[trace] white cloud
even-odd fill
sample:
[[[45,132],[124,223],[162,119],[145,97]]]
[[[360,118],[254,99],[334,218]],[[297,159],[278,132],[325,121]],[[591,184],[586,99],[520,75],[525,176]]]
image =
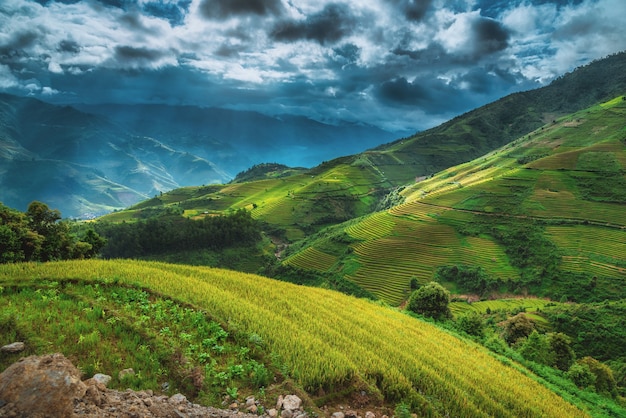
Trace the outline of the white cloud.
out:
[[[8,66],[0,64],[0,89],[8,89],[16,87],[19,85],[18,79],[15,77]]]
[[[418,80],[426,86],[441,84],[438,75],[461,81],[447,85],[446,93],[431,89],[432,94],[446,94],[457,86],[472,92],[472,80],[462,79],[467,72],[498,70],[544,82],[588,61],[626,48],[626,0],[590,0],[558,7],[549,2],[535,6],[532,1],[498,3],[511,8],[487,19],[476,0],[433,0],[432,6],[420,20],[407,19],[398,6],[389,0],[350,1],[344,0],[282,0],[284,14],[230,16],[223,20],[204,18],[198,9],[201,0],[193,0],[181,24],[172,26],[167,19],[141,14],[142,8],[149,0],[140,0],[136,9],[126,11],[91,0],[72,2],[49,1],[45,7],[33,1],[0,0],[0,51],[5,47],[11,54],[0,55],[0,90],[22,88],[27,91],[58,96],[75,93],[71,83],[79,83],[101,70],[114,80],[117,69],[120,78],[130,78],[109,89],[124,92],[119,86],[134,85],[134,98],[142,94],[141,86],[146,85],[145,97],[153,97],[148,83],[141,83],[142,70],[149,72],[175,69],[185,73],[197,85],[183,86],[185,74],[170,92],[174,102],[182,90],[218,89],[224,97],[230,91],[249,90],[251,99],[240,93],[224,99],[241,108],[258,105],[260,97],[277,97],[272,106],[321,116],[325,113],[351,115],[354,120],[376,121],[384,126],[420,126],[432,117],[430,126],[443,118],[431,109],[410,110],[379,102],[374,92],[379,85],[394,79]],[[342,10],[350,24],[337,38],[297,36],[276,41],[269,35],[280,19],[292,19],[301,24],[330,4],[346,2]],[[507,94],[519,87],[510,80],[491,94]],[[99,80],[101,92],[108,92],[107,80]],[[62,80],[65,84],[57,86],[49,80]],[[159,97],[168,94],[164,86]],[[211,101],[217,95],[205,95]],[[178,0],[164,0],[173,5]],[[90,86],[82,86],[83,91],[89,91]]]

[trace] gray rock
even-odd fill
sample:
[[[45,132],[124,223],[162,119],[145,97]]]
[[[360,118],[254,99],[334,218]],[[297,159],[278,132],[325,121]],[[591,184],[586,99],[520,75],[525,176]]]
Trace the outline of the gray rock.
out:
[[[179,405],[183,404],[187,402],[187,398],[182,394],[178,393],[171,396],[168,401],[170,405]]]
[[[331,416],[331,418],[345,418],[345,414],[343,412],[337,411],[339,412],[334,412]]]
[[[290,410],[283,410],[281,413],[281,418],[293,418],[294,415],[292,411]]]
[[[376,415],[371,411],[367,411],[365,414],[365,418],[376,418]]]
[[[287,395],[286,397],[285,395],[282,405],[283,410],[294,411],[299,410],[302,405],[302,401],[298,396],[294,395]]]
[[[2,352],[9,353],[17,353],[23,351],[25,348],[25,343],[23,342],[16,342],[0,347],[0,351]]]
[[[268,409],[267,414],[272,418],[276,418],[278,416],[278,412],[277,409],[273,408],[269,410]]]
[[[16,416],[30,417],[37,416],[50,416],[67,417],[72,416],[74,401],[81,398],[85,395],[87,387],[80,379],[80,371],[66,358],[61,353],[51,355],[35,356],[24,358],[10,366],[0,374],[0,399],[12,405]]]
[[[97,373],[91,378],[96,382],[105,386],[107,386],[112,379],[112,377],[108,375],[99,373]]]

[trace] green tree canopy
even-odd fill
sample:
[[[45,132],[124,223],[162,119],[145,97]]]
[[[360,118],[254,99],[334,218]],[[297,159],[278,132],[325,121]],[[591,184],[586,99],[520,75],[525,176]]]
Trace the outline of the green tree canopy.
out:
[[[513,345],[520,340],[529,336],[534,329],[534,324],[524,313],[520,313],[500,323],[503,327],[503,338],[509,345]]]
[[[85,239],[81,240],[70,233],[70,227],[67,222],[61,221],[61,213],[57,210],[52,210],[44,203],[36,201],[31,203],[25,213],[10,208],[0,203],[0,263],[6,263],[26,261],[45,261],[78,258],[90,258],[97,255],[104,244],[103,239],[95,231],[87,232]]]
[[[413,312],[437,319],[446,318],[451,317],[451,313],[449,308],[450,296],[449,292],[437,282],[430,282],[413,292],[409,298],[407,308],[408,309]]]

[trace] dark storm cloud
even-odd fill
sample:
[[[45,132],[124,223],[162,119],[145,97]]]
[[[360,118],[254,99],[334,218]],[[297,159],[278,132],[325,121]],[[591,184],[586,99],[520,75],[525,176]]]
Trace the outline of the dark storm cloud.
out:
[[[475,41],[474,49],[475,53],[481,55],[490,54],[505,49],[508,45],[509,34],[500,22],[487,18],[480,18],[475,23],[473,29],[475,36],[474,43]]]
[[[433,0],[385,0],[393,7],[401,11],[407,20],[418,21],[422,19],[429,9]]]
[[[278,23],[275,27],[270,36],[274,39],[280,41],[313,40],[323,45],[336,42],[348,35],[354,30],[357,24],[357,20],[353,15],[349,8],[346,4],[338,3],[332,3],[327,5],[319,12],[311,15],[302,21],[291,20]]]
[[[416,83],[410,82],[405,77],[400,77],[393,80],[387,81],[378,87],[377,93],[381,99],[394,104],[411,105],[417,105],[429,99],[429,94],[425,88]]]
[[[118,62],[128,64],[140,63],[144,64],[157,61],[165,55],[163,51],[145,48],[139,48],[128,46],[117,46],[115,49],[115,58]]]
[[[57,48],[58,52],[64,52],[74,54],[78,54],[81,50],[80,46],[77,42],[70,40],[62,40],[59,44]]]
[[[280,0],[202,0],[199,6],[199,9],[203,16],[210,19],[221,19],[233,17],[241,15],[256,15],[260,16],[275,15],[280,15],[283,10],[282,4]]]
[[[7,64],[13,64],[22,59],[29,56],[28,49],[35,45],[39,37],[38,33],[34,31],[23,31],[14,34],[4,44],[0,44],[0,63]]]

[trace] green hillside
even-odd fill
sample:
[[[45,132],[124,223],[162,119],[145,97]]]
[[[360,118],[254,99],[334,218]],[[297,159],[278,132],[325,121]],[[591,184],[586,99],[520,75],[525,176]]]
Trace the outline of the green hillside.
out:
[[[304,251],[293,254],[284,262],[304,269],[332,269],[392,304],[400,304],[408,295],[410,278],[415,277],[423,284],[437,277],[438,268],[448,265],[470,265],[481,268],[485,277],[494,283],[489,290],[507,293],[531,294],[582,301],[626,298],[622,285],[626,282],[626,212],[623,207],[626,202],[626,133],[626,100],[621,96],[613,100],[561,118],[495,151],[473,161],[441,171],[432,177],[408,186],[401,193],[406,202],[392,208],[346,224],[344,230],[354,241],[348,254],[329,245],[327,237],[309,242]],[[454,291],[476,293],[478,289],[451,282],[448,286]],[[313,257],[317,264],[307,262],[307,254],[324,254]],[[592,292],[586,290],[593,279]]]
[[[611,416],[625,412],[620,407],[594,394],[577,390],[572,384],[556,379],[548,382],[521,365],[490,353],[483,347],[393,309],[327,290],[305,287],[231,271],[159,263],[92,260],[38,264],[12,264],[0,266],[1,344],[15,337],[24,339],[31,353],[62,351],[77,362],[85,373],[103,372],[114,374],[127,367],[135,367],[137,374],[129,380],[115,381],[114,385],[149,389],[169,381],[175,390],[186,390],[191,398],[219,403],[222,393],[245,397],[252,392],[261,397],[287,388],[306,391],[310,409],[333,402],[361,400],[361,407],[405,405],[419,416],[451,416],[554,417]],[[553,391],[577,405],[573,406]],[[13,360],[3,356],[3,363]]]
[[[407,184],[424,179],[438,172],[482,156],[562,117],[623,94],[626,89],[626,53],[620,53],[592,63],[560,78],[544,88],[514,94],[460,116],[437,127],[356,155],[338,158],[305,171],[290,170],[269,164],[251,168],[240,176],[236,183],[221,186],[193,187],[176,190],[104,219],[125,220],[143,216],[139,212],[146,209],[157,210],[170,206],[183,207],[185,216],[211,214],[244,208],[251,210],[254,217],[271,225],[272,234],[292,242],[332,225],[396,205],[402,200],[393,191]],[[542,151],[538,149],[524,158],[537,158]],[[521,149],[517,158],[530,151]]]

